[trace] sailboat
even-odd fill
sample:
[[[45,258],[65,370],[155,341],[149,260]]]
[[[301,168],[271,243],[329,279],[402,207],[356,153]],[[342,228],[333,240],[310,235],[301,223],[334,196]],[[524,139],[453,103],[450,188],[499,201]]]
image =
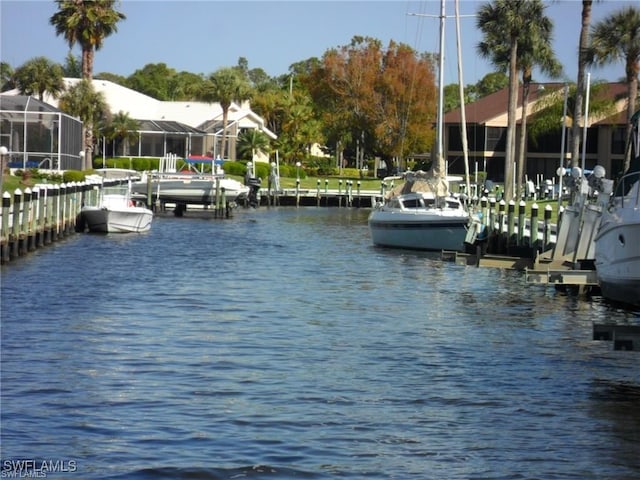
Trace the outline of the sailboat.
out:
[[[470,216],[460,198],[449,193],[449,184],[445,171],[445,163],[443,155],[444,75],[443,53],[445,12],[445,0],[441,0],[439,58],[439,80],[436,143],[436,156],[434,165],[429,172],[405,172],[404,177],[404,184],[391,191],[383,203],[372,210],[367,221],[374,246],[436,251],[441,250],[464,251]]]
[[[640,306],[640,125],[640,110],[631,117],[634,130],[635,159],[625,174],[617,183],[615,190],[602,214],[599,228],[595,238],[595,265],[598,279],[603,296],[608,299],[628,304]]]

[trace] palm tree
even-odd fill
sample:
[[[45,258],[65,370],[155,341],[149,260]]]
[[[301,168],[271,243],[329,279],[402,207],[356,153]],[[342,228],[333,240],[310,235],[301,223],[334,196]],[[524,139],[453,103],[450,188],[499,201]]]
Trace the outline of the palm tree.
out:
[[[519,132],[516,180],[516,197],[521,199],[526,163],[526,150],[528,102],[534,66],[552,76],[559,76],[562,70],[562,66],[555,56],[551,45],[552,41],[553,24],[549,18],[544,15],[545,5],[540,1],[532,1],[527,4],[526,14],[529,21],[526,29],[518,40],[517,69],[522,73],[522,92],[521,127]],[[492,39],[491,45],[487,42],[481,45],[484,54],[490,57],[495,65],[508,70],[510,59],[510,46],[506,38],[502,38],[502,44],[499,36]]]
[[[10,64],[6,62],[0,62],[0,91],[4,92],[5,91],[15,88],[15,85],[13,77],[14,75],[14,71]]]
[[[572,138],[571,147],[571,162],[573,168],[579,166],[580,160],[579,152],[580,148],[580,125],[582,124],[585,83],[585,71],[587,63],[587,53],[589,42],[589,27],[591,20],[592,0],[582,0],[581,27],[579,40],[578,67],[575,96],[575,103],[573,107],[573,122],[571,126],[571,134]]]
[[[82,56],[74,56],[70,50],[65,59],[65,63],[63,66],[64,77],[81,78],[82,76]]]
[[[64,90],[63,71],[60,65],[51,61],[47,57],[39,56],[28,61],[15,70],[13,77],[17,87],[22,95],[27,95],[36,96],[40,101],[44,101],[44,94],[48,93],[53,96],[57,96]]]
[[[104,131],[105,137],[111,140],[120,141],[122,146],[121,152],[123,156],[129,155],[129,143],[138,139],[138,131],[140,127],[139,122],[131,117],[126,112],[120,111],[106,124]]]
[[[529,138],[534,142],[546,135],[555,134],[562,129],[562,119],[564,111],[564,100],[563,89],[547,89],[537,103],[529,129]],[[615,102],[610,99],[608,82],[596,82],[591,85],[589,99],[589,110],[594,117],[603,118],[615,113]],[[574,116],[579,98],[584,98],[584,93],[578,89],[576,84],[570,84],[568,89],[567,96],[567,116],[566,123],[572,126],[578,123]]]
[[[102,93],[96,92],[91,81],[83,79],[69,88],[59,99],[59,108],[69,114],[78,117],[85,124],[84,133],[85,141],[85,145],[90,145],[94,137],[94,132],[87,125],[98,125],[101,119],[108,110],[108,106]],[[86,159],[82,169],[87,169]]]
[[[539,15],[531,16],[532,26],[531,36],[525,38],[520,51],[518,60],[522,74],[522,96],[521,127],[519,135],[519,144],[517,164],[517,198],[522,198],[523,191],[524,175],[526,168],[526,150],[528,103],[533,67],[537,66],[541,71],[555,77],[559,76],[562,70],[562,66],[555,56],[551,46],[553,26],[551,20],[539,10]],[[540,4],[539,6],[546,8]]]
[[[224,158],[225,154],[226,138],[226,133],[228,122],[228,114],[230,107],[233,102],[241,102],[250,98],[250,92],[249,85],[236,68],[231,68],[227,67],[218,70],[210,75],[205,83],[198,97],[199,100],[211,103],[219,103],[222,109],[223,117],[223,132],[220,151],[220,155]]]
[[[280,149],[284,152],[285,156],[291,163],[304,160],[308,155],[310,146],[314,143],[322,143],[323,139],[320,122],[315,117],[312,99],[307,93],[298,92],[288,96],[283,117],[283,121],[281,127],[281,133],[278,144]]]
[[[238,138],[238,156],[241,158],[253,161],[253,155],[259,151],[265,153],[269,152],[269,139],[266,134],[256,129],[250,129],[241,133]]]
[[[625,64],[625,77],[628,87],[627,110],[627,145],[624,168],[625,172],[629,168],[631,151],[629,147],[632,132],[631,119],[635,112],[638,93],[638,76],[640,72],[640,10],[631,5],[611,14],[593,26],[591,43],[587,55],[589,63],[603,65],[622,60]]]
[[[126,18],[124,14],[115,9],[116,0],[56,0],[59,10],[50,17],[50,24],[55,27],[56,35],[62,35],[68,43],[71,49],[77,42],[82,50],[82,78],[91,82],[93,75],[94,53],[103,46],[104,39],[117,31],[117,23]],[[93,124],[85,124],[83,127],[85,131],[85,164],[82,168],[86,168],[92,164],[91,156],[93,149]]]
[[[86,0],[56,0],[59,10],[50,17],[50,24],[55,27],[56,35],[63,35],[71,49],[77,42],[82,48],[82,77],[91,81],[93,74],[94,53],[103,46],[104,39],[117,31],[117,23],[127,17],[115,9],[116,0],[102,0],[98,1]]]
[[[504,184],[504,198],[509,199],[513,198],[514,191],[513,178],[513,165],[515,158],[515,141],[518,76],[518,53],[521,40],[529,36],[530,24],[529,6],[537,6],[541,0],[494,0],[493,2],[482,5],[478,12],[477,26],[483,32],[484,38],[478,45],[478,51],[483,57],[488,58],[498,67],[505,67],[504,59],[508,58],[507,66],[509,79],[508,98],[508,110],[507,133],[505,153]]]

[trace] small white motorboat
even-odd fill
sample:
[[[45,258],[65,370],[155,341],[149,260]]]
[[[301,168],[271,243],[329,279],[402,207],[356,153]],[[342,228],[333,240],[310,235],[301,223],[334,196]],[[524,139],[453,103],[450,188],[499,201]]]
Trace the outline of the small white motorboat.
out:
[[[132,199],[129,185],[103,187],[98,205],[92,206],[83,206],[81,210],[81,220],[91,232],[110,233],[142,233],[150,230],[153,217],[153,211],[143,206],[137,206]]]

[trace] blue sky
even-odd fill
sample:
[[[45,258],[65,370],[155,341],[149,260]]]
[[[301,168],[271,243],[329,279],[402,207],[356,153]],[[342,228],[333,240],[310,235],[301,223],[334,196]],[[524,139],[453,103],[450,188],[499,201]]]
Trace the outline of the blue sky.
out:
[[[313,57],[320,57],[327,49],[348,44],[354,35],[375,37],[386,44],[391,40],[405,43],[420,51],[436,52],[438,47],[438,19],[409,14],[439,15],[439,1],[311,1],[307,0],[285,1],[176,1],[124,0],[118,7],[128,18],[118,25],[118,32],[105,40],[103,48],[96,52],[94,73],[109,72],[127,76],[149,63],[164,63],[177,70],[208,74],[222,67],[236,65],[239,57],[246,57],[250,68],[262,68],[271,76],[286,74],[290,64]],[[48,20],[58,7],[54,1],[0,0],[0,59],[16,67],[36,56],[44,56],[63,64],[69,47],[62,37],[57,37]],[[575,82],[577,63],[576,56],[581,17],[581,2],[577,0],[554,0],[547,2],[547,14],[554,22],[554,45],[557,56],[564,66],[566,78]],[[464,84],[475,83],[494,68],[477,54],[476,47],[481,38],[474,18],[461,18]],[[455,21],[451,19],[446,23],[445,84],[457,83]],[[593,4],[593,22],[597,21],[610,13],[634,2],[630,0],[602,0]],[[613,81],[621,79],[625,71],[621,63],[592,71],[592,78]],[[483,2],[472,0],[460,0],[461,15],[473,15]],[[447,15],[454,15],[454,1],[447,0]],[[548,80],[537,73],[534,78],[539,81]],[[77,46],[73,54],[80,54]]]

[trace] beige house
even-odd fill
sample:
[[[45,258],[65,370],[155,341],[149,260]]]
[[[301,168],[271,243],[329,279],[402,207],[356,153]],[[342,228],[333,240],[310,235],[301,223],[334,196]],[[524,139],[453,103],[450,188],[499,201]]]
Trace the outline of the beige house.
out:
[[[470,170],[472,174],[475,170],[487,172],[487,178],[499,182],[504,181],[504,167],[507,123],[508,91],[506,88],[466,105],[465,110]],[[601,165],[614,176],[622,169],[624,158],[626,119],[626,100],[627,86],[623,83],[607,83],[603,94],[614,103],[615,114],[604,118],[598,118],[590,115],[588,119],[585,164],[586,168],[592,168],[597,164]],[[556,133],[534,139],[529,135],[526,144],[526,176],[534,180],[538,174],[546,178],[553,178],[561,162],[562,140],[561,118],[557,118],[559,127]],[[450,174],[464,174],[464,166],[461,129],[461,108],[445,114],[444,145],[445,157],[448,162]],[[564,84],[558,83],[531,84],[528,109],[528,125],[532,121],[532,117],[544,96],[550,93],[557,96],[562,102]],[[564,167],[570,162],[571,140],[569,127],[565,132]],[[521,94],[520,88],[516,116],[520,120],[522,111]],[[518,119],[517,136],[522,124]]]

